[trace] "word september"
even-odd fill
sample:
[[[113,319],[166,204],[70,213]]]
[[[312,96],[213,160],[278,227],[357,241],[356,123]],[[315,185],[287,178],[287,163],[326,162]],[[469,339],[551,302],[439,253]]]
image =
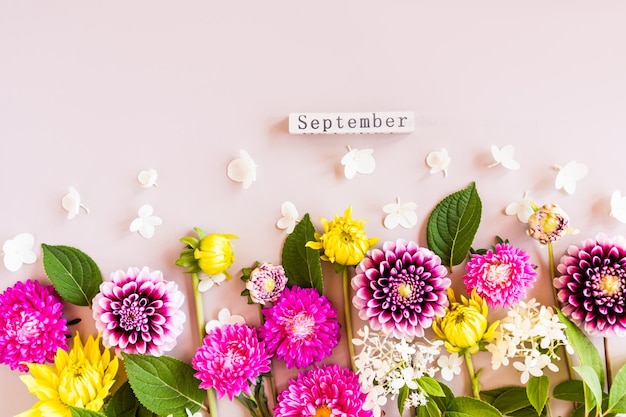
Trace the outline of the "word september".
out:
[[[380,133],[405,133],[414,131],[414,117],[413,112],[373,112],[369,113],[289,113],[289,133],[294,134],[361,134],[365,133],[369,134]]]

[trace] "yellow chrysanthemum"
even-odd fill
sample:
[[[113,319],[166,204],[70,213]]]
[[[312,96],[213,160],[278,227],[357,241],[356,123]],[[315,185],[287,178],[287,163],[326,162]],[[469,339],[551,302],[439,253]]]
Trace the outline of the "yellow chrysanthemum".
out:
[[[107,348],[101,353],[100,334],[95,339],[90,334],[84,346],[77,331],[72,348],[69,352],[59,349],[55,356],[54,365],[28,364],[31,375],[25,375],[20,377],[30,392],[40,400],[29,410],[20,414],[16,417],[71,417],[69,406],[87,409],[93,411],[101,411],[105,398],[109,395],[111,387],[114,383],[118,368],[118,360]]]
[[[234,263],[234,253],[232,249],[231,239],[236,239],[237,236],[230,234],[220,234],[214,233],[206,236],[201,239],[198,246],[194,251],[194,256],[197,261],[199,268],[206,274],[210,276],[221,274],[225,274],[227,279],[230,279],[230,275],[226,270]]]
[[[334,263],[345,266],[350,266],[357,265],[364,257],[369,248],[377,242],[379,238],[368,238],[364,229],[365,221],[352,219],[352,210],[350,205],[344,212],[344,217],[336,216],[333,221],[328,221],[323,218],[320,219],[324,228],[324,234],[315,233],[315,237],[316,241],[307,242],[306,246],[318,250],[323,250],[322,259]]]
[[[449,288],[448,291],[449,305],[443,317],[437,317],[433,325],[433,329],[437,338],[443,340],[446,348],[450,352],[463,352],[468,351],[473,354],[479,350],[481,342],[487,342],[491,340],[500,321],[497,321],[489,325],[487,320],[488,308],[487,303],[473,290],[469,299],[461,295],[461,301],[457,303],[453,290]]]

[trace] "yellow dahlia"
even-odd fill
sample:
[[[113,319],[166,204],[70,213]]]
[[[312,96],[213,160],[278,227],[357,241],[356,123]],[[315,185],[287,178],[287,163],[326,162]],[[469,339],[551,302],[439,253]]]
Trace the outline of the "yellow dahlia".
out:
[[[473,289],[469,299],[461,295],[461,301],[457,303],[453,290],[449,288],[448,291],[449,305],[443,317],[437,317],[433,325],[433,329],[437,338],[443,340],[446,348],[450,352],[464,352],[475,353],[480,349],[480,345],[491,340],[500,321],[497,321],[489,325],[487,320],[488,310],[487,303]]]
[[[364,258],[366,253],[378,240],[378,238],[368,238],[364,229],[365,221],[352,219],[352,210],[350,205],[344,212],[344,217],[336,215],[334,220],[330,221],[323,218],[320,219],[323,225],[324,230],[323,234],[315,233],[315,237],[316,241],[307,242],[306,246],[314,249],[323,251],[321,259],[343,266],[351,266],[356,265]]]
[[[72,348],[69,352],[59,349],[54,357],[54,365],[28,364],[30,375],[25,375],[20,377],[31,393],[38,397],[39,401],[29,410],[19,414],[17,417],[71,417],[69,406],[86,409],[92,411],[100,411],[115,379],[118,368],[118,360],[107,348],[101,353],[100,334],[95,339],[90,335],[83,346],[77,331]]]

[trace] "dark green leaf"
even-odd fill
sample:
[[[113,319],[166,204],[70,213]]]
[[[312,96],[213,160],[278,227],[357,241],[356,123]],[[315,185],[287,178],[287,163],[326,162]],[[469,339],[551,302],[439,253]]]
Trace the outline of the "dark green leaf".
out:
[[[43,264],[45,272],[58,293],[64,300],[75,305],[91,307],[92,299],[99,291],[99,287],[102,282],[102,275],[97,265],[88,255],[76,248],[65,246],[53,246],[42,243],[43,257]]]
[[[544,408],[548,400],[550,386],[550,382],[548,377],[544,375],[540,377],[534,377],[530,378],[526,387],[526,392],[528,396],[528,399],[538,414],[540,414]]]
[[[527,396],[526,391],[523,387],[515,387],[509,389],[501,394],[493,401],[492,405],[496,408],[503,414],[507,415],[515,411],[517,411],[531,405]]]
[[[483,401],[470,397],[460,396],[462,397],[455,397],[449,404],[449,412],[463,413],[460,415],[466,415],[472,417],[501,417],[503,416],[501,412],[491,405]],[[446,416],[454,414],[446,412]]]
[[[72,417],[106,417],[105,415],[99,412],[91,411],[84,408],[70,406],[68,407],[69,409]]]
[[[468,187],[447,196],[434,208],[427,222],[427,246],[440,257],[443,264],[450,268],[461,263],[467,256],[480,223],[482,207],[482,203],[476,189],[474,181]]]
[[[553,396],[555,399],[577,403],[583,403],[584,401],[583,382],[579,380],[565,380],[554,387],[553,392]]]
[[[321,295],[323,292],[323,278],[319,251],[305,246],[307,242],[315,240],[315,230],[308,213],[296,224],[292,233],[287,236],[285,240],[282,252],[282,265],[288,278],[288,285],[295,285],[304,288],[316,288]]]
[[[106,417],[136,417],[138,409],[140,405],[139,401],[136,398],[128,382],[125,382],[113,395],[106,408]]]
[[[156,357],[148,355],[122,353],[124,360],[130,384],[138,400],[149,410],[159,415],[167,415],[171,414],[175,417],[186,417],[185,409],[189,409],[193,413],[201,408],[204,397],[204,391],[198,388],[199,381],[193,376],[195,372],[191,366],[174,358],[164,356]]]

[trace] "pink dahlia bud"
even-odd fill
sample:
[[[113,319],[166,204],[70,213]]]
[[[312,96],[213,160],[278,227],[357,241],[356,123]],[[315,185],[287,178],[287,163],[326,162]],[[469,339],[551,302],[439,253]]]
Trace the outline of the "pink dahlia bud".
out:
[[[264,305],[267,303],[272,303],[277,300],[284,289],[287,282],[287,278],[285,274],[284,269],[281,265],[275,265],[266,262],[261,264],[251,271],[250,275],[246,282],[246,288],[249,292],[249,296],[253,302]]]
[[[569,226],[569,217],[565,211],[555,204],[545,204],[534,212],[529,218],[527,232],[529,236],[537,240],[542,244],[548,244],[556,241],[572,230]]]

